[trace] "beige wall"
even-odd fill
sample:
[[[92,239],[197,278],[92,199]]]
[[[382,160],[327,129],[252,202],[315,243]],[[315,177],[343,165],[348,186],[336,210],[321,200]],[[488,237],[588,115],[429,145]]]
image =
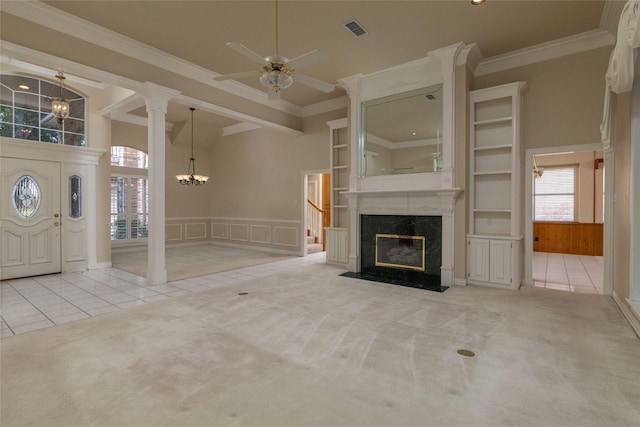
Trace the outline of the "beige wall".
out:
[[[527,81],[527,89],[523,97],[523,143],[525,149],[582,144],[600,143],[599,127],[602,119],[603,108],[604,80],[611,48],[607,47],[513,69],[475,78],[473,88],[478,89],[518,81]]]
[[[286,220],[302,220],[303,171],[329,170],[329,129],[325,122],[345,117],[347,111],[341,110],[304,119],[304,134],[299,136],[267,129],[261,129],[223,137],[216,143],[211,152],[211,162],[212,197],[210,201],[210,212],[212,216],[219,217],[252,218]]]

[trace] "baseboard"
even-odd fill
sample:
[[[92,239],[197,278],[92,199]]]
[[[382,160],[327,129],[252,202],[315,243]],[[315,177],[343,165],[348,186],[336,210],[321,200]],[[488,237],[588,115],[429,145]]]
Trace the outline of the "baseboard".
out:
[[[624,300],[620,298],[614,290],[612,295],[613,299],[622,312],[624,316],[630,324],[639,338],[640,338],[640,319],[630,307],[626,304]]]
[[[112,263],[110,262],[100,262],[102,263],[97,263],[92,266],[89,267],[89,270],[98,269],[108,268],[112,268]]]
[[[453,284],[455,286],[461,286],[465,287],[467,286],[467,282],[466,279],[455,278]]]

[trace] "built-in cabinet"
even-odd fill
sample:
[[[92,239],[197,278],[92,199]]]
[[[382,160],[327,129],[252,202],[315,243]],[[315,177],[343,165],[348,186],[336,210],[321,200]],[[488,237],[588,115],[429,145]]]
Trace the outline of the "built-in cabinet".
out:
[[[331,192],[330,196],[331,224],[326,230],[327,236],[326,248],[327,262],[333,263],[346,264],[348,260],[348,226],[349,216],[347,200],[344,194],[349,190],[349,174],[350,154],[348,127],[348,122],[346,118],[327,122],[330,129],[330,159],[331,177],[330,182]]]
[[[520,283],[522,224],[521,197],[522,189],[521,168],[521,97],[527,83],[518,82],[470,92],[470,138],[469,201],[468,268],[468,283],[517,289]]]

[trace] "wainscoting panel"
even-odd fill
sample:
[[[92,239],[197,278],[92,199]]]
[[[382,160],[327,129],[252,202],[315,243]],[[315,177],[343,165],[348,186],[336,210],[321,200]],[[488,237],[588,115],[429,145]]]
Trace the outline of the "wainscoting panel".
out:
[[[186,224],[185,233],[185,239],[189,240],[192,239],[203,239],[207,238],[206,223],[190,223]]]
[[[291,220],[274,220],[246,218],[199,217],[186,218],[167,218],[165,227],[166,241],[172,244],[192,244],[198,241],[223,242],[230,244],[259,248],[276,253],[281,253],[291,255],[302,255],[302,237],[300,233],[301,221]]]
[[[594,256],[603,256],[603,224],[583,223],[563,223],[541,222],[534,222],[533,227],[533,250],[539,252],[561,253]]]
[[[292,227],[274,227],[274,244],[284,246],[295,247],[299,245],[299,239],[298,228]]]
[[[253,243],[271,244],[271,231],[272,227],[264,225],[251,225],[250,231],[251,241]]]
[[[211,238],[216,239],[220,239],[229,240],[229,224],[225,223],[211,222]]]
[[[165,241],[179,241],[183,240],[182,231],[182,224],[168,224],[168,222],[165,226]]]
[[[230,224],[230,235],[229,239],[233,241],[237,241],[248,242],[249,240],[249,226],[246,224]]]

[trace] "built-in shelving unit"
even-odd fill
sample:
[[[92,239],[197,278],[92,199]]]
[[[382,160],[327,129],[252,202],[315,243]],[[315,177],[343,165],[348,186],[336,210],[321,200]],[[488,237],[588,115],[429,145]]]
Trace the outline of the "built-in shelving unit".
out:
[[[469,283],[518,289],[520,282],[521,244],[522,237],[521,220],[521,122],[521,97],[527,83],[518,82],[470,92],[470,151],[469,196],[468,275]]]
[[[330,128],[330,159],[331,177],[330,181],[331,189],[331,224],[327,230],[327,262],[345,264],[348,260],[348,227],[349,215],[347,199],[344,194],[349,190],[350,153],[348,127],[348,122],[346,118],[328,122],[327,124]]]

